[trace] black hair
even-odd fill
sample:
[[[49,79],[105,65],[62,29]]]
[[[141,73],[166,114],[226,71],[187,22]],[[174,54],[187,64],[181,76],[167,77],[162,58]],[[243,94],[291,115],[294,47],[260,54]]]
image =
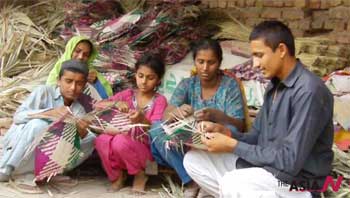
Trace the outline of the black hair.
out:
[[[59,78],[60,80],[64,73],[64,71],[71,71],[71,72],[83,74],[85,79],[87,79],[89,71],[88,66],[85,62],[83,62],[76,60],[71,59],[71,60],[64,61],[61,66],[60,73],[59,71],[58,80]]]
[[[263,39],[265,44],[265,45],[269,46],[272,50],[273,51],[275,51],[280,43],[282,43],[286,45],[291,56],[295,56],[295,47],[294,38],[292,33],[290,29],[286,25],[279,21],[264,21],[255,26],[249,37],[249,41],[257,40],[259,39]]]
[[[163,75],[164,77],[165,69],[165,65],[163,61],[159,55],[158,54],[146,53],[147,54],[143,54],[140,59],[139,59],[135,65],[135,70],[137,71],[141,65],[146,66],[152,69],[157,75],[159,79],[162,79]]]
[[[203,50],[211,49],[214,53],[219,61],[219,64],[221,64],[223,58],[223,54],[222,49],[218,41],[217,40],[209,39],[204,39],[195,43],[192,49],[193,57],[193,59],[194,61],[197,55],[198,51]]]
[[[87,80],[87,77],[89,76],[85,75],[85,73],[78,69],[72,68],[63,68],[65,69],[61,69],[59,73],[58,79],[61,79],[62,75],[63,77],[64,71],[70,71],[74,73],[78,73],[83,74],[85,79]]]
[[[90,48],[90,51],[89,58],[93,52],[94,48],[94,47],[91,41],[86,39],[79,41],[76,45],[75,47],[81,43],[87,43],[88,44]]]

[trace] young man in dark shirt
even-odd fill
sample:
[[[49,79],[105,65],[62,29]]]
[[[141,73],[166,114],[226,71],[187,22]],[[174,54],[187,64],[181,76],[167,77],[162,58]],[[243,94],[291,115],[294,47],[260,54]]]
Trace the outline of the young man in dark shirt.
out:
[[[279,21],[265,21],[255,27],[250,36],[250,44],[253,58],[254,66],[260,69],[265,77],[271,80],[264,97],[264,103],[250,131],[246,135],[233,132],[230,127],[208,122],[203,123],[206,133],[202,140],[208,148],[208,152],[194,150],[189,152],[185,155],[184,164],[186,171],[201,187],[206,192],[216,197],[269,197],[306,197],[317,196],[317,191],[322,188],[326,176],[330,174],[333,155],[332,149],[333,137],[333,97],[320,78],[306,69],[303,65],[295,56],[294,38],[289,28]],[[302,192],[295,188],[291,188],[291,185],[305,187],[307,191]]]

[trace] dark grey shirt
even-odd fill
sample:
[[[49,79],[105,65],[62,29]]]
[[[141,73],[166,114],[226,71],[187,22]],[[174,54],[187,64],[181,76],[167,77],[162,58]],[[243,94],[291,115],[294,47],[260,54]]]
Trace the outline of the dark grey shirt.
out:
[[[249,133],[245,134],[239,134],[233,132],[233,136],[239,140],[238,144],[234,151],[238,156],[254,166],[262,167],[272,173],[278,178],[282,180],[290,180],[294,178],[319,179],[323,180],[331,171],[331,163],[333,159],[332,145],[333,141],[333,98],[330,92],[321,79],[309,71],[298,61],[296,66],[286,79],[282,81],[275,79],[271,80],[264,97],[264,103]]]

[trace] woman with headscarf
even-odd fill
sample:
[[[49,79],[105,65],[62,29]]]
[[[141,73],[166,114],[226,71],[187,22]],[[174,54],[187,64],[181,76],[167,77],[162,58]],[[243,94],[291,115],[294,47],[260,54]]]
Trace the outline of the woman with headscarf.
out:
[[[90,40],[83,36],[75,36],[70,39],[66,45],[64,54],[61,57],[57,62],[54,67],[51,71],[48,77],[46,84],[51,85],[56,84],[61,66],[64,61],[72,59],[79,60],[87,63],[89,67],[89,72],[88,81],[97,91],[99,95],[102,99],[106,99],[113,94],[112,89],[109,83],[102,74],[95,70],[92,64],[93,60],[97,57],[98,52],[97,51]]]

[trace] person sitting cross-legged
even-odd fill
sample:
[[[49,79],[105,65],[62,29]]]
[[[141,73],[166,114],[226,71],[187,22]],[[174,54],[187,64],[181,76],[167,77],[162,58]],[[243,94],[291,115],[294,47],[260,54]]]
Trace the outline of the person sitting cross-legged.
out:
[[[228,198],[247,198],[258,197],[262,198],[287,197],[318,197],[326,177],[330,174],[333,157],[332,147],[333,139],[333,99],[332,95],[321,79],[307,69],[295,56],[294,38],[289,28],[279,21],[265,21],[256,26],[250,35],[250,44],[253,57],[254,66],[262,70],[265,77],[271,80],[264,97],[264,103],[259,112],[250,131],[246,133],[237,133],[228,126],[210,122],[203,122],[206,133],[202,138],[203,143],[208,147],[208,152],[192,150],[187,153],[184,158],[184,167],[193,180],[207,192],[216,197]],[[305,186],[306,191],[290,191],[292,185]],[[309,189],[304,185],[318,183],[318,188]]]
[[[37,137],[41,135],[52,122],[52,120],[60,119],[64,115],[69,114],[79,118],[86,114],[84,109],[77,99],[80,96],[87,81],[88,73],[88,68],[86,64],[80,61],[74,60],[63,61],[56,86],[43,85],[36,88],[17,110],[14,116],[14,122],[4,137],[3,154],[0,161],[0,182],[7,182],[13,174],[34,173],[34,152],[30,153],[25,159],[24,156],[28,148]],[[94,148],[93,142],[95,138],[94,134],[86,130],[90,122],[82,119],[78,119],[76,126],[78,135],[80,136],[80,149],[83,154],[79,158],[75,164],[77,166],[85,160],[92,152]]]

